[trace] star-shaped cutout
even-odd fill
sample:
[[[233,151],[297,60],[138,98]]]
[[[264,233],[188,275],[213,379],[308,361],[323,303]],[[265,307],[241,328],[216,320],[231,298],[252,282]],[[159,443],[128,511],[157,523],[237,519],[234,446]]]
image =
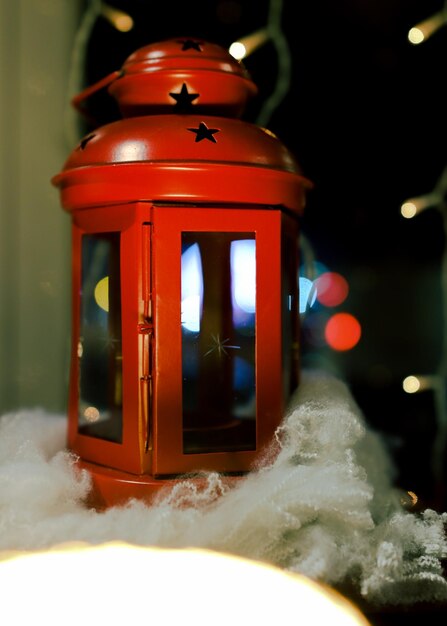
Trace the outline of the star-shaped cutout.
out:
[[[199,142],[206,139],[214,143],[218,143],[217,142],[214,136],[215,133],[220,132],[220,130],[215,128],[208,128],[204,122],[200,122],[198,128],[188,128],[189,131],[196,133],[195,142]]]
[[[182,44],[182,51],[186,51],[190,49],[193,49],[199,52],[203,52],[201,47],[203,43],[199,41],[195,41],[191,39],[187,39],[185,40],[179,40],[176,42]]]
[[[169,94],[176,102],[174,109],[181,111],[189,111],[192,107],[192,102],[198,98],[200,94],[194,93],[189,93],[186,83],[183,83],[180,93],[170,92]]]

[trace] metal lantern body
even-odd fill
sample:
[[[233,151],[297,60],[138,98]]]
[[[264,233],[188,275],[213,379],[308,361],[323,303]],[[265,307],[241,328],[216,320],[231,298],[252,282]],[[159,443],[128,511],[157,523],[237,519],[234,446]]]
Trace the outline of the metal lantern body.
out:
[[[77,106],[100,86],[116,97],[124,118],[96,129],[82,139],[52,183],[60,189],[62,207],[71,213],[73,227],[73,338],[70,382],[68,446],[80,456],[80,464],[92,473],[96,502],[106,506],[134,497],[150,500],[159,488],[203,469],[238,476],[250,470],[260,452],[270,443],[299,377],[298,249],[299,220],[308,183],[291,154],[271,132],[240,120],[246,101],[257,92],[242,65],[219,46],[208,42],[174,39],[143,47],[128,59],[122,69],[76,98]]]

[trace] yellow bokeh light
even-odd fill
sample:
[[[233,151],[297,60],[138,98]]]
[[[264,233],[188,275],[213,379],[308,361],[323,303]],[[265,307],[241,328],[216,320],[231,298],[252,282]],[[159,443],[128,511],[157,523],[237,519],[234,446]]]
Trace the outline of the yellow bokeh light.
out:
[[[58,546],[46,551],[0,553],[0,587],[2,591],[0,618],[4,624],[27,624],[41,621],[48,626],[59,626],[62,620],[71,624],[106,624],[110,626],[139,623],[148,609],[148,596],[150,601],[150,624],[182,624],[186,626],[208,626],[212,624],[255,624],[259,626],[298,623],[302,626],[321,624],[333,626],[370,626],[370,622],[356,606],[338,592],[301,574],[291,573],[269,564],[203,549],[168,549],[130,545],[122,542],[109,542],[98,546],[76,543]],[[87,591],[74,603],[73,594],[80,585]],[[189,610],[193,598],[195,610]],[[22,600],[26,589],[26,603]]]
[[[98,281],[95,287],[94,294],[95,300],[99,307],[103,309],[104,311],[109,312],[109,277],[107,276]]]
[[[235,59],[239,60],[243,59],[246,55],[246,49],[243,43],[236,41],[231,44],[229,48],[229,52]]]
[[[134,22],[132,18],[128,15],[123,14],[123,15],[118,16],[114,22],[114,24],[115,28],[121,32],[128,32],[133,28],[134,24]]]
[[[412,202],[405,202],[401,207],[401,212],[402,216],[408,219],[412,218],[413,217],[417,214],[417,209],[416,205]]]
[[[408,39],[412,44],[416,45],[421,43],[425,40],[424,33],[419,28],[415,27],[412,27],[408,33]]]
[[[266,43],[270,37],[269,29],[263,28],[259,30],[240,38],[239,40],[232,43],[229,48],[229,52],[235,59],[240,60],[250,55]]]
[[[113,7],[104,2],[103,1],[101,9],[101,13],[105,19],[120,32],[129,32],[134,26],[134,21],[130,15],[119,9]]]
[[[421,387],[421,383],[418,377],[414,376],[415,375],[411,375],[409,376],[408,376],[404,379],[402,384],[403,388],[406,393],[415,393],[419,391]]]
[[[416,45],[421,43],[426,40],[441,28],[445,26],[447,21],[447,13],[443,10],[434,14],[425,20],[419,23],[408,31],[408,39],[411,43]]]
[[[93,423],[99,420],[100,414],[99,410],[96,407],[92,406],[88,406],[84,411],[84,416],[86,420]]]

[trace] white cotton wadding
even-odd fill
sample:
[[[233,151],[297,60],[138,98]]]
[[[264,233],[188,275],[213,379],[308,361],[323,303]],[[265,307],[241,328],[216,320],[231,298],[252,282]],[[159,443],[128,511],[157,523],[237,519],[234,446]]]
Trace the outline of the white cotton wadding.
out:
[[[347,583],[369,602],[377,604],[410,604],[420,601],[447,601],[447,582],[443,576],[442,562],[447,556],[446,526],[447,515],[429,510],[419,513],[403,510],[400,500],[402,495],[393,486],[394,468],[380,437],[366,427],[360,411],[344,383],[327,373],[303,371],[301,382],[272,444],[255,469],[231,489],[225,486],[218,474],[209,472],[207,490],[198,490],[194,482],[186,480],[170,492],[162,492],[151,506],[132,500],[124,507],[114,507],[102,512],[87,509],[83,503],[90,486],[89,474],[77,470],[74,456],[65,449],[66,418],[37,411],[23,411],[0,418],[0,550],[41,549],[69,541],[81,541],[95,544],[117,540],[139,545],[167,547],[201,547],[264,561],[328,584],[342,586]]]

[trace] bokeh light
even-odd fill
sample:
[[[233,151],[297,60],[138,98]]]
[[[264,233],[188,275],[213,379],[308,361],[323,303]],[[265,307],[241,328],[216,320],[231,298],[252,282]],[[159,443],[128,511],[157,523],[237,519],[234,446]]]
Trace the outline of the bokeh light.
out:
[[[243,43],[238,41],[236,41],[231,44],[229,48],[229,52],[234,58],[238,60],[242,60],[246,55],[246,49]]]
[[[351,349],[357,345],[360,339],[362,330],[360,323],[354,315],[344,312],[340,312],[331,316],[326,324],[324,333],[327,344],[333,349],[337,351],[346,351]]]
[[[415,393],[420,390],[421,386],[421,382],[420,382],[419,378],[413,375],[409,375],[411,376],[408,376],[404,379],[402,384],[403,388],[406,393]]]
[[[325,306],[330,307],[338,306],[340,304],[346,299],[349,291],[349,286],[347,280],[340,274],[336,272],[323,272],[315,281],[315,285],[318,301]]]
[[[414,27],[409,30],[408,35],[408,39],[411,43],[415,45],[419,44],[423,42],[425,38],[424,33],[419,28],[415,27]]]
[[[413,217],[417,214],[417,207],[414,202],[409,201],[404,203],[403,203],[401,207],[401,215],[407,219],[411,219]]]
[[[369,622],[353,602],[328,585],[318,582],[299,573],[287,571],[264,562],[198,548],[167,549],[133,545],[118,541],[93,546],[80,542],[61,544],[49,550],[0,553],[0,585],[3,593],[0,614],[3,624],[29,624],[33,622],[56,626],[64,622],[71,624],[107,624],[111,626],[142,623],[141,617],[147,609],[147,589],[151,590],[150,613],[150,623],[202,626],[212,623],[225,624],[253,624],[263,626],[293,622],[306,626],[321,624],[333,626],[371,626]],[[73,591],[81,580],[91,592],[77,602],[72,601]],[[184,610],[200,588],[200,609]],[[231,580],[232,587],[230,600],[222,602],[222,592]],[[298,606],[300,611],[299,620],[290,619]],[[118,576],[117,567],[126,575]],[[22,601],[25,589],[27,601]]]
[[[94,291],[94,297],[97,304],[100,308],[109,313],[109,277],[105,275],[96,285]]]

